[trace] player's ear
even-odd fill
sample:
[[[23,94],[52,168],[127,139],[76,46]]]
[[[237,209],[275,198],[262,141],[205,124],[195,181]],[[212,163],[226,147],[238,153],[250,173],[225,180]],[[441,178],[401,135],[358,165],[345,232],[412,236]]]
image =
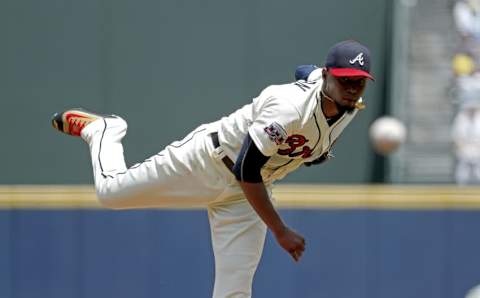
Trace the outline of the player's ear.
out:
[[[325,80],[326,80],[327,73],[328,71],[326,67],[322,69],[322,79]]]

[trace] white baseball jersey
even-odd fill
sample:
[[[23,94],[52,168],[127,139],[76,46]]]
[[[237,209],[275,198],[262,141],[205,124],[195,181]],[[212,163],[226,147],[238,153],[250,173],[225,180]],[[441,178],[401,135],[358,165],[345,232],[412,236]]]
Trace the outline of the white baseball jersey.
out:
[[[334,142],[356,114],[357,110],[344,114],[334,123],[330,127],[322,111],[320,101],[320,92],[322,84],[322,80],[300,81],[288,84],[268,86],[252,103],[247,105],[228,116],[220,120],[219,136],[222,146],[227,154],[232,160],[236,159],[248,130],[248,132],[261,153],[271,157],[263,167],[261,172],[263,180],[267,184],[282,178],[306,162],[312,161],[329,151]]]

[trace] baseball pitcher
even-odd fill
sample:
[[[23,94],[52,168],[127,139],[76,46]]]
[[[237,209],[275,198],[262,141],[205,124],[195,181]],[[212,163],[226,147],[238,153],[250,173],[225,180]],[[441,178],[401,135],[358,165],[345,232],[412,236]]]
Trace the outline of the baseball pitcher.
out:
[[[262,253],[267,228],[271,230],[279,245],[296,261],[300,261],[306,245],[305,239],[284,222],[272,203],[272,183],[304,165],[318,164],[331,157],[332,146],[345,128],[364,106],[361,98],[368,80],[373,78],[370,73],[370,52],[365,46],[355,41],[349,40],[336,44],[329,51],[323,68],[308,65],[297,68],[295,82],[267,87],[249,104],[215,122],[201,125],[181,140],[170,144],[157,154],[129,168],[125,164],[121,140],[127,132],[127,124],[120,116],[98,114],[79,109],[68,110],[53,116],[52,123],[57,130],[73,136],[80,136],[89,145],[98,200],[103,206],[114,209],[141,208],[154,207],[194,200],[207,206],[215,261],[215,280],[213,298],[251,298],[252,281]]]

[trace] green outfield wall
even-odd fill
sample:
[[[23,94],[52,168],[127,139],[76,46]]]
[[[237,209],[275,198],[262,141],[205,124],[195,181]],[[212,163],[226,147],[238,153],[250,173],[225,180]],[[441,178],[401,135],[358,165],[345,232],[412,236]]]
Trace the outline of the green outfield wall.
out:
[[[283,0],[259,1],[117,1],[109,0],[61,1],[7,0],[0,3],[0,32],[2,39],[0,50],[0,89],[2,140],[0,148],[3,170],[0,175],[0,184],[83,184],[92,182],[90,164],[87,148],[82,142],[56,133],[50,127],[49,118],[53,112],[79,106],[123,116],[129,123],[129,132],[125,140],[127,164],[142,161],[176,139],[180,139],[199,124],[215,120],[248,103],[267,85],[292,81],[295,67],[300,64],[315,63],[321,65],[329,46],[343,39],[357,39],[370,47],[373,55],[373,72],[377,79],[369,88],[365,96],[367,107],[346,131],[336,146],[336,158],[326,165],[302,170],[289,177],[287,181],[360,183],[372,181],[375,159],[367,140],[367,127],[382,109],[386,93],[390,35],[390,1],[378,0],[365,1],[343,0],[314,1],[310,0],[299,2]]]

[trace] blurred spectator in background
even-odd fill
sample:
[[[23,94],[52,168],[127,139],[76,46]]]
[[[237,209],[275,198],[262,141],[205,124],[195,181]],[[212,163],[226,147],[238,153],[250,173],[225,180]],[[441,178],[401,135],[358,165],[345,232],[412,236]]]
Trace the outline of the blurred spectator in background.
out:
[[[457,183],[461,185],[474,184],[480,184],[480,101],[477,99],[472,99],[462,103],[458,112],[453,121],[452,136],[457,162],[455,170],[455,179]]]
[[[456,27],[462,38],[466,42],[480,42],[480,0],[460,0],[455,3],[453,10],[453,14],[454,20]]]
[[[458,31],[462,34],[462,36],[470,38],[471,37],[480,39],[480,20],[478,16],[480,9],[480,0],[458,0],[455,4],[453,10],[454,21]]]
[[[463,50],[457,50],[452,60],[452,68],[453,72],[456,77],[463,77],[468,76],[474,73],[476,66],[476,65],[473,54],[468,51],[465,49]]]
[[[465,50],[461,51],[458,51],[454,56],[452,60],[452,68],[454,76],[454,102],[461,105],[462,103],[467,102],[474,100],[480,100],[480,71],[478,71],[477,64],[472,54]]]
[[[458,111],[454,118],[451,134],[454,145],[454,149],[457,161],[454,174],[456,182],[461,185],[474,184],[480,184],[480,70],[479,66],[480,50],[480,0],[458,0],[453,7],[453,15],[456,27],[461,37],[460,42],[454,55],[452,61],[452,69],[454,76],[455,103],[458,104]]]

